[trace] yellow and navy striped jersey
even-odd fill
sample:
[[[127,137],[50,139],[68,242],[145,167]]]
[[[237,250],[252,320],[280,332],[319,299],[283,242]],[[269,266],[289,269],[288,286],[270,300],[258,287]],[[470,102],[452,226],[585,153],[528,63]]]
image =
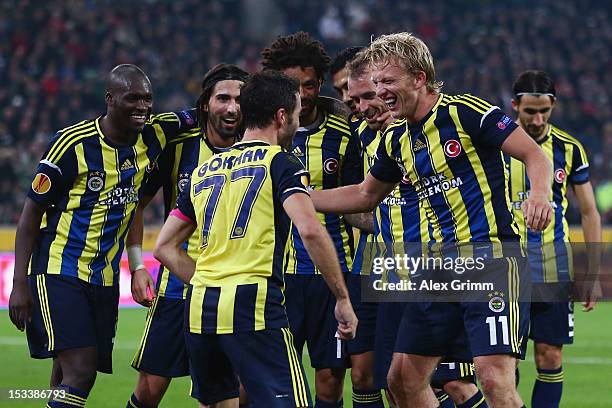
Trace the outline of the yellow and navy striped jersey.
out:
[[[260,141],[237,142],[233,147],[214,156],[193,171],[190,182],[179,196],[178,207],[171,213],[198,223],[200,232],[200,254],[196,263],[195,273],[191,280],[188,297],[189,330],[193,333],[214,333],[219,334],[287,327],[288,323],[284,303],[283,260],[291,223],[282,206],[285,199],[296,193],[307,193],[308,173],[296,157],[283,151],[280,146],[272,146]]]
[[[371,169],[372,175],[382,181],[407,184],[414,186],[417,197],[430,225],[431,242],[446,242],[453,243],[519,241],[516,226],[513,222],[507,191],[506,176],[501,146],[517,125],[498,108],[481,99],[471,95],[452,96],[441,94],[430,112],[418,123],[410,124],[405,120],[394,122],[387,130],[377,152],[377,157]]]
[[[319,104],[319,119],[309,128],[300,127],[296,133],[293,141],[292,152],[303,164],[310,174],[310,188],[314,190],[329,189],[344,185],[359,183],[363,177],[362,163],[358,138],[351,133],[347,120],[347,114],[339,108],[334,110],[334,104],[329,103],[326,110]],[[318,213],[321,222],[326,228],[332,239],[337,252],[342,270],[346,273],[350,272],[354,253],[353,236],[351,228],[339,215]],[[314,265],[305,248],[297,230],[293,229],[290,238],[287,257],[286,272],[293,274],[316,274],[320,273]],[[347,108],[339,101],[334,101],[345,109]]]
[[[143,195],[154,196],[160,187],[163,187],[164,205],[164,217],[166,218],[171,210],[175,208],[178,196],[187,184],[193,171],[199,164],[204,162],[215,154],[219,152],[208,140],[199,127],[182,134],[174,141],[170,142],[158,160],[154,170],[149,176],[148,180],[143,188]],[[161,264],[157,279],[156,295],[174,299],[184,299],[188,286]],[[184,245],[184,249],[195,262],[199,254],[199,233],[197,230]]]
[[[168,142],[195,125],[195,113],[191,111],[151,115],[133,145],[117,145],[110,142],[104,135],[100,127],[100,118],[84,121],[59,131],[51,141],[38,166],[28,197],[47,208],[40,226],[41,230],[33,251],[30,267],[30,274],[57,274],[74,277],[96,285],[110,286],[118,284],[119,263],[122,255],[126,233],[139,199],[147,168],[153,164]]]
[[[509,177],[509,192],[513,214],[518,226],[521,240],[528,245],[529,264],[534,282],[548,282],[567,281],[571,279],[572,271],[572,258],[569,249],[569,226],[565,216],[568,207],[567,192],[568,184],[578,185],[589,181],[589,165],[585,150],[578,140],[549,123],[547,135],[538,142],[540,146],[553,165],[553,181],[550,199],[553,210],[553,217],[551,223],[543,232],[537,233],[532,231],[527,228],[522,210],[522,203],[528,196],[530,189],[530,185],[524,165],[521,161],[511,157],[505,156]]]
[[[367,247],[367,241],[390,245],[405,243],[425,243],[429,241],[429,225],[423,209],[419,205],[417,196],[414,186],[403,181],[384,199],[374,211],[374,231],[373,235],[365,234],[360,234],[359,241],[356,252],[352,273],[357,274],[365,274],[369,271],[361,269],[363,259],[363,252]],[[380,131],[370,129],[365,120],[357,121],[353,115],[349,121],[353,130],[359,135],[364,158],[364,177],[374,162],[376,154],[382,135]],[[373,245],[368,246],[373,249]]]

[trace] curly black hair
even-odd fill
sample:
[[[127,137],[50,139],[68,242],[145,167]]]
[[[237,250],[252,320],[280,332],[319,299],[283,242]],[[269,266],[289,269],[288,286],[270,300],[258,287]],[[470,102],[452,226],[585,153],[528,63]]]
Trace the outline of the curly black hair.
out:
[[[323,80],[325,75],[329,68],[331,59],[326,52],[321,42],[313,38],[306,32],[301,31],[296,33],[285,36],[279,36],[275,42],[261,52],[263,70],[276,70],[280,71],[292,67],[298,66],[302,68],[313,67],[319,80]]]

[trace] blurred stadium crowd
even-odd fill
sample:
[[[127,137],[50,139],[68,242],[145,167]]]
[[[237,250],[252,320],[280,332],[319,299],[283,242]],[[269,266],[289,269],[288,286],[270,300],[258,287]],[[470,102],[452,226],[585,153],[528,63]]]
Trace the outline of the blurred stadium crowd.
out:
[[[120,2],[85,0],[46,2],[27,0],[5,0],[0,3],[0,224],[16,224],[35,165],[55,130],[87,118],[94,118],[104,112],[104,75],[116,64],[130,62],[140,65],[150,76],[155,92],[155,112],[174,110],[193,105],[199,93],[200,80],[204,72],[218,62],[235,63],[250,71],[259,70],[259,51],[274,38],[274,33],[288,33],[300,30],[308,31],[323,42],[332,57],[345,46],[368,44],[372,35],[397,31],[412,31],[428,43],[436,62],[437,74],[446,84],[443,91],[451,94],[469,92],[488,99],[510,113],[511,86],[517,74],[526,69],[535,68],[548,71],[556,82],[559,100],[551,121],[575,136],[585,145],[591,162],[591,176],[604,222],[612,223],[612,89],[612,27],[609,23],[612,14],[606,3],[595,0],[558,1],[554,0],[498,2],[487,1],[431,0],[394,1],[390,0],[269,0],[262,5],[272,9],[277,17],[264,33],[255,36],[249,26],[248,0],[154,0]],[[147,218],[162,221],[160,202],[156,210],[148,213]],[[575,209],[569,220],[577,221]],[[326,94],[333,95],[330,87],[326,85]]]

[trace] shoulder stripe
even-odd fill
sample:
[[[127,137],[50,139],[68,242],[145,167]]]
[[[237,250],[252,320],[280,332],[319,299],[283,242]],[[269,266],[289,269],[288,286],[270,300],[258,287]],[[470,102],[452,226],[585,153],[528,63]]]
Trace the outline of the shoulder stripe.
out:
[[[65,151],[65,147],[68,145],[72,145],[74,140],[80,139],[83,134],[89,136],[92,134],[98,133],[93,122],[92,122],[87,126],[79,127],[67,132],[62,134],[56,141],[47,154],[44,158],[52,162],[56,160],[59,151]]]
[[[338,122],[347,126],[347,127],[349,126],[348,123],[347,119],[340,116],[334,114],[328,113],[329,118],[334,120]]]
[[[393,132],[396,128],[401,127],[406,125],[406,119],[401,119],[403,120],[399,120],[392,123],[388,126],[384,133],[389,133]]]
[[[87,123],[91,123],[93,122],[88,120],[84,120],[78,123],[64,128],[60,130],[60,133],[65,133],[87,124]]]
[[[329,118],[328,123],[334,124],[335,125],[348,131],[350,131],[350,127],[345,123]]]
[[[179,120],[177,116],[173,113],[164,113],[160,114],[152,115],[151,116],[147,122],[152,123],[156,121],[177,121]]]
[[[333,123],[329,122],[328,123],[326,126],[326,127],[335,129],[341,132],[342,133],[350,136],[351,134],[350,130],[345,129],[334,125]]]
[[[582,148],[582,144],[578,141],[578,139],[563,131],[551,125],[551,132],[553,135],[558,137],[563,140],[573,144],[578,145]]]
[[[448,104],[462,104],[469,107],[474,110],[481,114],[485,114],[485,109],[483,109],[471,103],[466,100],[460,99],[455,99]]]
[[[493,105],[491,104],[483,99],[482,99],[471,94],[463,94],[465,95],[461,95],[461,97],[471,101],[475,104],[482,106],[485,110]]]
[[[53,155],[49,155],[44,158],[50,161],[53,162],[59,161],[64,154],[72,147],[79,143],[82,140],[95,135],[99,135],[96,130],[77,136],[71,139],[66,143],[55,151]]]

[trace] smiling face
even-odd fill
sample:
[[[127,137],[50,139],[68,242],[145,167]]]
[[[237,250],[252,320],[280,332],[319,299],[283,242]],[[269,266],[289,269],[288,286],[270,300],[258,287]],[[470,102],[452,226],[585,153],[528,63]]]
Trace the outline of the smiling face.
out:
[[[221,139],[233,141],[239,129],[241,120],[240,101],[240,88],[243,84],[243,81],[233,80],[223,80],[214,85],[208,104],[203,105],[202,109],[207,113],[207,120],[209,129],[215,132]]]
[[[527,95],[520,96],[520,100],[512,100],[512,107],[518,114],[518,120],[521,127],[535,140],[539,140],[546,134],[548,127],[548,121],[554,107],[554,101],[549,95]]]
[[[399,119],[409,117],[415,113],[420,87],[417,80],[414,76],[409,74],[394,60],[383,61],[372,66],[372,80],[375,86],[377,96],[383,100],[394,118]]]
[[[348,93],[355,107],[355,109],[366,121],[369,128],[376,130],[381,129],[388,115],[388,109],[385,103],[381,98],[377,96],[375,87],[372,81],[370,71],[366,71],[357,77],[349,77],[348,82]]]
[[[309,67],[303,68],[299,66],[287,68],[281,71],[288,76],[297,80],[300,84],[299,89],[301,104],[301,110],[299,114],[300,122],[301,127],[309,125],[315,121],[317,113],[316,108],[316,102],[319,95],[321,84],[321,80],[317,76],[314,67]]]
[[[140,132],[144,127],[147,120],[151,113],[153,102],[153,97],[152,88],[148,78],[136,74],[124,79],[124,80],[106,95],[108,114],[114,118],[114,122],[119,126],[121,131],[126,132],[131,134]]]

